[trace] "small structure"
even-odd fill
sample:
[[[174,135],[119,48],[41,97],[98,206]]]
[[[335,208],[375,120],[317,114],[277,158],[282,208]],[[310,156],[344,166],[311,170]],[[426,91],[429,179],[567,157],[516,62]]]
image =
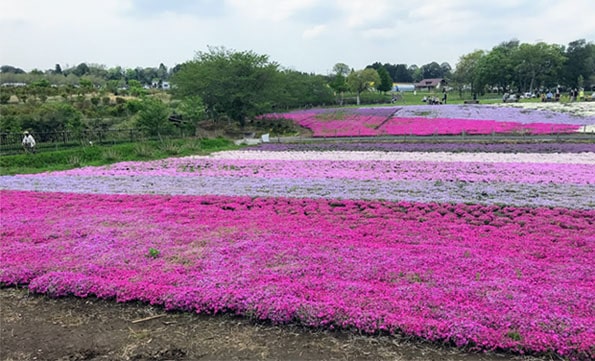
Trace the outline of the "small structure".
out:
[[[395,92],[411,92],[415,91],[416,87],[414,83],[393,83],[393,86],[392,91]]]
[[[446,80],[442,78],[430,78],[428,79],[424,79],[417,83],[415,83],[415,89],[418,90],[428,90],[426,91],[438,90],[445,86],[446,86]]]

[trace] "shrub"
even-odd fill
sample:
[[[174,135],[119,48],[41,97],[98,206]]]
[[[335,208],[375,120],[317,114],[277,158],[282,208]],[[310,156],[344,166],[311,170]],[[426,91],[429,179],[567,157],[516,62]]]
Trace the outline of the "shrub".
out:
[[[140,157],[149,157],[153,154],[153,150],[150,146],[145,143],[138,143],[134,145],[134,154]]]

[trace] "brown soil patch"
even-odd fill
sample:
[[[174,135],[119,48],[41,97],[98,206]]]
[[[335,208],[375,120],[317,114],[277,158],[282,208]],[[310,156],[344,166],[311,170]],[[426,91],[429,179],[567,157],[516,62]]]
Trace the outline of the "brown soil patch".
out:
[[[125,304],[91,298],[85,299],[70,298],[53,299],[40,295],[29,294],[26,289],[4,288],[0,290],[0,359],[5,361],[44,360],[72,361],[87,360],[306,360],[451,360],[455,361],[468,360],[494,361],[509,360],[537,360],[536,358],[490,353],[478,354],[407,339],[399,336],[367,336],[346,332],[334,332],[308,329],[295,325],[275,326],[257,323],[243,318],[226,315],[210,316],[185,313],[166,313],[161,308],[139,303]]]

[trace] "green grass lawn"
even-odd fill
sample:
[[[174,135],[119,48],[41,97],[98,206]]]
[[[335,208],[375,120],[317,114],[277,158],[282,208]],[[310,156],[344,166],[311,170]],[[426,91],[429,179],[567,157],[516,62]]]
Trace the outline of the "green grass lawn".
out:
[[[205,139],[187,138],[164,141],[148,141],[140,143],[128,143],[113,145],[102,145],[82,146],[61,150],[40,152],[33,154],[27,154],[9,155],[0,157],[0,175],[6,175],[36,173],[57,170],[63,170],[87,166],[99,166],[124,161],[135,161],[150,160],[210,153],[216,151],[234,149],[238,148],[232,141],[221,138],[213,139]]]
[[[420,105],[427,104],[422,101],[424,96],[427,97],[434,96],[441,100],[443,95],[441,91],[431,92],[421,92],[419,91],[414,94],[413,92],[401,92],[401,99],[394,104],[399,105]],[[469,93],[465,93],[461,96],[458,92],[452,91],[448,93],[447,104],[463,104],[465,100],[470,100],[474,97]],[[502,95],[493,93],[482,95],[478,95],[477,98],[481,104],[490,104],[502,102]]]

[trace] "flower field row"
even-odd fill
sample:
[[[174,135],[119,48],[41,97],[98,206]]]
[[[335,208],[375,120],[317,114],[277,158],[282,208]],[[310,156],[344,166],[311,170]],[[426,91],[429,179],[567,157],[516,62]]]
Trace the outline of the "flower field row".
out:
[[[550,352],[576,358],[593,358],[595,291],[592,263],[594,210],[579,210],[455,204],[348,200],[198,196],[115,195],[32,192],[2,190],[0,209],[2,213],[0,284],[28,284],[31,290],[57,296],[71,294],[81,297],[91,295],[123,301],[139,300],[173,309],[212,313],[231,312],[277,323],[297,322],[316,327],[356,329],[368,332],[397,332],[479,349],[501,348],[526,352]]]
[[[319,143],[262,143],[256,147],[245,148],[248,150],[272,152],[273,151],[371,151],[398,152],[423,152],[474,153],[478,152],[485,153],[535,153],[539,154],[548,153],[584,153],[586,152],[595,153],[595,143],[486,143],[482,142],[468,143],[461,143],[457,142],[447,143],[433,143],[410,142],[404,143],[382,142],[323,142]]]
[[[517,206],[552,207],[559,207],[583,209],[595,209],[595,200],[591,195],[595,193],[595,185],[553,184],[487,183],[428,181],[388,181],[333,179],[308,179],[212,177],[141,176],[55,176],[39,178],[13,177],[3,182],[2,189],[103,194],[160,194],[183,195],[204,195],[313,198],[398,201],[430,202],[494,204],[505,204]]]
[[[512,133],[543,134],[571,133],[579,131],[582,125],[542,123],[529,123],[525,124],[514,122],[506,122],[490,120],[480,120],[445,118],[400,118],[392,118],[379,129],[379,135],[434,135],[452,135],[465,133],[471,135]],[[323,130],[320,134],[323,136],[331,132],[328,130]]]
[[[404,334],[476,349],[497,349],[548,354],[586,360],[595,357],[595,271],[592,263],[595,240],[595,144],[526,144],[516,153],[512,145],[442,144],[426,144],[340,143],[336,144],[264,144],[259,147],[200,156],[144,162],[128,162],[49,173],[0,177],[0,286],[24,284],[32,291],[53,295],[95,296],[123,301],[141,300],[170,309],[211,313],[230,312],[277,323],[296,322],[309,326]]]
[[[520,108],[470,105],[453,105],[433,106],[423,105],[421,106],[369,108],[311,109],[279,114],[268,114],[267,118],[280,118],[292,120],[300,126],[310,129],[315,137],[338,137],[392,135],[418,135],[416,136],[467,134],[479,135],[486,134],[554,134],[578,132],[595,123],[595,116],[579,117],[571,114],[546,111],[528,111]]]
[[[437,106],[420,105],[403,107],[398,111],[397,115],[403,117],[447,118],[454,119],[463,119],[492,120],[500,122],[517,122],[522,124],[541,123],[578,125],[592,123],[585,123],[589,118],[591,121],[595,118],[591,116],[578,116],[569,112],[563,113],[546,109],[526,109],[515,105],[527,105],[525,104],[508,104],[484,105],[477,105],[473,104],[459,105],[452,104]],[[536,105],[543,107],[540,103]]]
[[[520,206],[553,206],[589,209],[595,208],[595,200],[588,195],[595,193],[595,157],[593,153],[564,154],[546,154],[524,153],[514,154],[470,153],[347,151],[318,152],[305,150],[300,152],[282,151],[271,152],[246,150],[221,152],[208,156],[177,158],[148,162],[125,162],[103,167],[89,167],[45,174],[0,177],[0,189],[87,193],[221,195],[230,196],[320,198],[355,199],[428,202],[435,201],[452,203],[469,202],[485,204],[506,204]]]
[[[541,154],[537,153],[505,154],[480,152],[468,153],[433,152],[391,152],[370,150],[363,152],[353,151],[307,152],[256,152],[243,150],[219,152],[207,156],[208,159],[246,159],[297,160],[347,160],[376,162],[381,161],[395,161],[399,162],[414,161],[437,162],[470,162],[503,163],[578,164],[595,164],[595,158],[593,153],[570,154]],[[199,159],[204,157],[191,156],[190,159]]]
[[[533,110],[544,111],[548,113],[565,113],[575,117],[584,117],[595,116],[595,105],[591,102],[574,102],[570,103],[560,102],[548,102],[544,103],[540,102],[539,103],[533,102],[520,102],[518,103],[502,103],[494,104],[500,107],[510,107],[522,109],[524,113],[528,113]]]
[[[85,176],[136,176],[140,175],[169,176],[190,176],[255,178],[318,179],[378,180],[389,181],[416,180],[452,182],[456,181],[471,182],[491,182],[546,183],[595,185],[595,157],[588,153],[571,161],[563,162],[553,155],[546,159],[541,157],[542,162],[527,162],[529,155],[509,157],[519,162],[492,162],[488,159],[480,163],[481,153],[476,153],[464,162],[467,154],[407,153],[412,158],[400,157],[394,159],[383,153],[378,154],[380,159],[375,158],[373,152],[348,154],[337,152],[324,154],[322,159],[311,158],[313,153],[302,154],[289,152],[262,153],[237,151],[222,153],[223,158],[202,157],[178,158],[155,162],[127,162],[105,167],[91,167],[53,173],[48,176],[74,175]],[[48,175],[26,176],[26,178],[47,178]],[[358,159],[359,154],[362,160],[345,160],[349,156]]]

